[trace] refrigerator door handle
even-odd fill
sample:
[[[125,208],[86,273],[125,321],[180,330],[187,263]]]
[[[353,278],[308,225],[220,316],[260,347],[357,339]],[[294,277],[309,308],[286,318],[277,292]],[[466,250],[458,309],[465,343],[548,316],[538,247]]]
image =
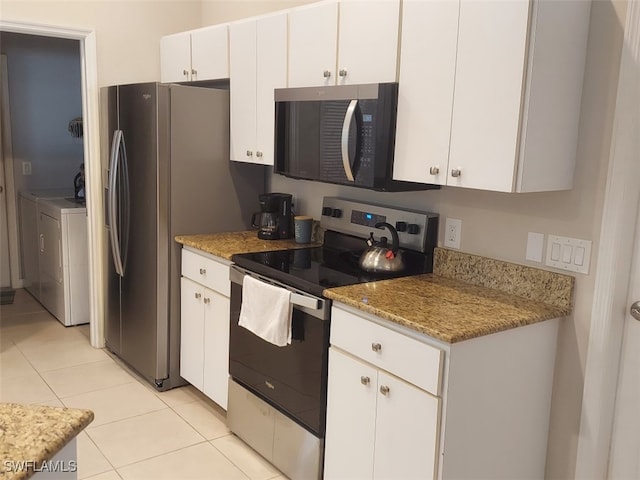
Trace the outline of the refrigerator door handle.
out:
[[[123,214],[121,236],[121,264],[122,276],[124,276],[127,263],[129,241],[130,223],[131,200],[129,180],[129,169],[125,138],[124,139],[124,134],[121,130],[122,138],[120,143],[121,153],[123,186],[124,190],[123,195]]]
[[[117,215],[118,204],[117,199],[117,183],[119,163],[120,144],[122,140],[122,130],[115,130],[113,137],[110,158],[109,180],[108,211],[110,227],[110,239],[112,255],[116,273],[121,277],[124,275],[121,258],[120,247],[120,242],[118,229],[119,219]]]

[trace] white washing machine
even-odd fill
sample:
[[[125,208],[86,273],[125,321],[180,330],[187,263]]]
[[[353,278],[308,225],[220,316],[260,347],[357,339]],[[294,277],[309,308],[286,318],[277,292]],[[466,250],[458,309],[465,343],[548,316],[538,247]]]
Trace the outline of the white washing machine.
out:
[[[67,198],[59,198],[55,199],[39,198],[36,203],[37,215],[37,232],[39,284],[39,302],[66,326],[89,323],[89,290],[87,222],[86,207]]]

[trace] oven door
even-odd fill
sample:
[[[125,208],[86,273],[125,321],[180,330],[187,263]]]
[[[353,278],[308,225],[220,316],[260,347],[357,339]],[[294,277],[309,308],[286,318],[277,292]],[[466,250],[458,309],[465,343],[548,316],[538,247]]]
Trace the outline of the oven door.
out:
[[[323,439],[325,430],[329,335],[330,329],[330,301],[301,291],[234,265],[230,269],[231,291],[229,365],[230,376],[238,383],[317,436]],[[245,275],[250,275],[260,280],[292,291],[292,343],[282,348],[269,343],[238,324],[242,300],[242,282]]]

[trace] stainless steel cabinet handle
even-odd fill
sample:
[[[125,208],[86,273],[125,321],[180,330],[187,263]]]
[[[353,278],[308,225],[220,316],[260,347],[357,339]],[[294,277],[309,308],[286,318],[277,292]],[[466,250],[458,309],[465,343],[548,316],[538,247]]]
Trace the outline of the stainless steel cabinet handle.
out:
[[[202,268],[201,269],[200,267],[199,272],[201,275],[205,275],[206,273],[206,269]]]
[[[331,72],[329,70],[325,70],[323,73],[324,78],[329,78],[331,76]]]
[[[432,166],[429,171],[431,175],[438,175],[440,173],[439,168],[438,166]]]
[[[209,299],[211,298],[205,297],[204,300],[204,304],[209,304],[211,300]]]
[[[188,76],[189,72],[188,70],[184,69],[183,71],[183,75]]]
[[[381,386],[380,387],[380,393],[386,396],[387,395],[389,394],[390,390],[391,389],[387,386],[383,385]]]
[[[263,154],[261,151],[257,151],[256,154],[257,157],[260,158],[264,155]]]
[[[194,296],[196,299],[200,299],[201,297],[201,293],[197,293],[197,291],[194,295]]]
[[[191,73],[194,77],[197,76],[197,70],[195,69],[191,69]]]
[[[362,384],[366,386],[370,384],[370,378],[366,376],[361,376],[361,380],[360,378],[361,384]]]
[[[460,177],[462,172],[461,171],[460,169],[452,169],[451,172],[451,176],[454,177]]]
[[[339,76],[343,77],[347,76],[347,70],[345,69],[341,69],[339,72]]]
[[[640,301],[636,301],[631,305],[630,309],[630,313],[633,318],[640,321]]]
[[[380,352],[382,348],[382,345],[379,343],[372,343],[371,345],[371,349],[375,352]]]
[[[246,153],[247,156],[249,157],[253,156],[253,151],[249,150],[247,150]]]

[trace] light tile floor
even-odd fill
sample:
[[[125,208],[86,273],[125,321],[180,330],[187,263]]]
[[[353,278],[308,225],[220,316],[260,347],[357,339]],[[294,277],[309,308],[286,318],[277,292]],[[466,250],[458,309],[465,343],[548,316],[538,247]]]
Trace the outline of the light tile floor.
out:
[[[11,402],[87,408],[95,412],[95,420],[78,437],[78,475],[79,479],[108,480],[165,479],[169,480],[242,479],[286,479],[280,472],[230,432],[225,425],[225,412],[193,387],[188,386],[159,393],[122,365],[107,350],[95,349],[89,345],[89,325],[65,328],[25,291],[18,290],[13,304],[0,306],[0,402]]]

